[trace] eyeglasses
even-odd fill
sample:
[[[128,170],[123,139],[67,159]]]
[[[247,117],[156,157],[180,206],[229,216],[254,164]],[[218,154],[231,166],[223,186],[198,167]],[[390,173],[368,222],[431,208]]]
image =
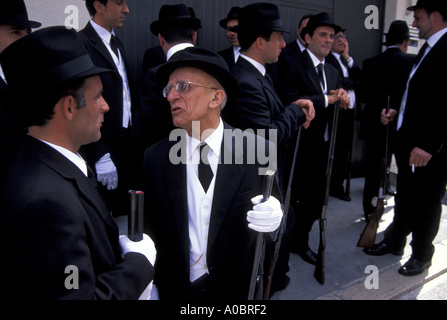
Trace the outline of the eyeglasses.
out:
[[[210,89],[215,90],[219,90],[219,89],[204,85],[196,83],[189,81],[180,81],[174,86],[170,85],[166,86],[163,90],[163,94],[164,98],[167,98],[169,95],[172,89],[175,88],[178,94],[179,93],[186,93],[190,88],[190,86],[191,84]]]
[[[338,35],[334,37],[335,40],[346,39],[346,36],[342,34],[340,35]]]

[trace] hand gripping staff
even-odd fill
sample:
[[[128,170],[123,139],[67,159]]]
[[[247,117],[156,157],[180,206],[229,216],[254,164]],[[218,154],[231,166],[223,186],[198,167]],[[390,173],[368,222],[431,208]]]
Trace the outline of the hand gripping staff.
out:
[[[139,242],[139,241],[143,240],[143,229],[144,207],[144,192],[140,191],[131,190],[129,191],[130,199],[130,213],[128,217],[128,235],[129,239],[135,242]]]
[[[263,250],[264,250],[265,242],[264,233],[258,233],[256,243],[254,260],[253,265],[249,290],[248,296],[248,300],[253,300],[258,276],[258,271]],[[270,170],[266,172],[263,183],[263,202],[266,202],[271,196],[274,179],[275,172]]]
[[[340,106],[340,102],[336,101],[334,108],[334,113],[332,129],[329,152],[326,175],[327,179],[326,184],[324,203],[321,215],[319,219],[320,239],[317,257],[317,261],[314,274],[315,279],[321,284],[325,284],[325,260],[326,240],[327,214],[330,187],[332,170],[334,159],[336,140],[337,131],[339,114]]]
[[[385,183],[387,175],[388,148],[389,130],[389,124],[387,124],[386,129],[385,156],[382,162],[380,184],[377,206],[374,212],[368,216],[368,222],[358,242],[357,247],[365,247],[370,248],[374,246],[377,233],[379,222],[384,212],[386,194],[385,191]],[[387,114],[390,109],[390,97],[388,96]]]
[[[291,192],[294,173],[296,165],[297,157],[303,128],[304,127],[300,126],[298,132],[292,165],[289,178],[288,183],[287,191],[284,204],[285,204],[285,214],[283,220],[284,225],[280,229],[280,231],[277,242],[275,243],[275,247],[273,255],[271,262],[267,281],[266,286],[264,291],[263,300],[269,300],[270,291],[271,287],[274,270],[279,257],[279,253],[283,237],[286,230],[287,219],[290,206]]]

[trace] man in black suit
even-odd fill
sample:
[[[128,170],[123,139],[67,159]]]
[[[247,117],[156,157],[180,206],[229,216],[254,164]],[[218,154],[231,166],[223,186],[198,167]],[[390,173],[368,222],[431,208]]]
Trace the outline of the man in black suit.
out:
[[[136,129],[139,146],[143,153],[147,147],[168,136],[175,127],[172,123],[172,119],[169,108],[169,104],[162,95],[163,88],[156,80],[156,72],[159,66],[155,66],[144,74],[140,88],[139,96],[140,106],[136,113]],[[188,8],[185,4],[177,4],[173,5],[164,5],[160,8],[158,20],[151,23],[150,28],[152,33],[157,36],[164,56],[165,62],[169,60],[175,53],[188,47],[192,47],[196,44],[198,31],[201,27],[201,21],[196,17],[192,8]]]
[[[240,7],[232,7],[226,18],[221,20],[218,24],[227,31],[227,37],[231,45],[232,46],[228,48],[219,52],[218,52],[224,59],[227,63],[229,67],[230,67],[236,63],[240,54],[240,45],[238,40],[238,36],[237,32],[238,24],[239,13],[241,9]]]
[[[390,99],[390,108],[398,109],[402,99],[415,56],[407,54],[410,35],[409,28],[406,21],[393,21],[386,37],[387,50],[377,56],[364,61],[359,87],[360,99],[365,105],[361,118],[359,137],[365,141],[365,180],[363,196],[363,211],[366,218],[376,209],[372,202],[373,198],[378,196],[381,176],[381,165],[385,155],[386,129],[381,122],[381,114],[383,109],[387,107],[389,95]],[[389,125],[389,155],[393,154],[393,145],[396,128],[396,123],[392,121]],[[392,160],[390,156],[387,164]]]
[[[274,183],[273,193],[267,202],[258,205],[261,197],[255,197],[261,193],[264,169],[253,146],[262,147],[262,152],[268,151],[269,168],[276,169],[274,145],[254,135],[235,130],[220,119],[221,109],[234,101],[239,91],[237,82],[228,70],[228,66],[220,55],[209,50],[197,48],[186,48],[176,54],[157,71],[157,79],[166,85],[163,92],[170,103],[174,126],[179,127],[168,137],[147,149],[144,160],[146,192],[145,217],[148,232],[153,237],[157,248],[156,283],[161,299],[191,299],[208,300],[213,299],[242,300],[247,299],[254,254],[257,232],[271,233],[278,229],[282,219],[283,212],[279,201],[281,197],[277,182]]]
[[[334,23],[327,13],[321,13],[312,17],[302,32],[302,38],[306,40],[307,49],[301,56],[283,56],[278,63],[279,90],[285,104],[300,98],[311,99],[315,108],[316,115],[308,130],[303,131],[298,159],[297,168],[306,168],[302,170],[296,170],[293,182],[291,203],[297,216],[291,252],[297,252],[307,263],[316,264],[316,254],[308,247],[308,235],[316,219],[320,216],[324,201],[326,181],[326,174],[332,118],[334,113],[334,103],[340,100],[342,108],[346,108],[349,104],[349,95],[342,87],[341,74],[331,65],[325,63],[325,58],[329,55],[335,35],[341,28]],[[321,67],[321,71],[316,70]]]
[[[314,114],[312,103],[308,100],[291,101],[287,106],[283,105],[271,79],[266,70],[266,65],[277,62],[282,49],[285,45],[282,35],[286,28],[279,22],[280,17],[278,8],[274,5],[262,3],[246,6],[240,12],[239,16],[238,37],[242,52],[236,64],[229,69],[239,82],[240,94],[234,105],[230,105],[224,110],[223,117],[232,126],[240,129],[265,130],[265,135],[273,142],[273,137],[268,136],[272,131],[275,135],[278,152],[278,174],[280,183],[283,191],[288,183],[286,151],[289,142],[296,133],[299,127],[303,124],[307,127]],[[288,247],[289,231],[287,231],[282,242],[281,253],[275,271],[271,292],[284,289],[290,279],[286,274],[289,270],[288,263],[289,252]],[[289,212],[287,223],[288,230],[293,229],[294,219],[294,212]]]
[[[102,86],[99,74],[112,71],[95,66],[76,31],[61,26],[41,29],[17,41],[4,50],[0,57],[8,84],[8,102],[21,111],[17,120],[30,131],[11,167],[5,192],[2,196],[0,237],[8,263],[2,263],[2,274],[9,275],[2,280],[7,299],[17,300],[30,295],[35,299],[78,299],[82,300],[99,299],[138,299],[150,286],[154,275],[155,247],[151,239],[145,235],[141,242],[131,242],[127,236],[119,237],[118,229],[97,190],[96,180],[91,176],[90,169],[78,152],[81,146],[101,139],[101,127],[109,107],[102,97]]]
[[[409,260],[399,269],[399,273],[405,276],[412,276],[420,274],[430,267],[434,251],[433,242],[438,232],[442,210],[441,202],[446,192],[447,178],[447,128],[445,121],[447,114],[444,95],[447,81],[442,75],[447,71],[447,63],[445,59],[447,52],[447,5],[445,1],[437,0],[419,0],[415,6],[408,8],[414,15],[413,27],[419,28],[419,38],[427,40],[417,57],[409,77],[399,110],[392,109],[389,113],[382,111],[382,121],[386,123],[391,120],[397,120],[397,129],[396,158],[398,169],[397,193],[394,220],[386,231],[384,240],[372,248],[366,248],[365,253],[372,255],[382,255],[388,253],[402,255],[407,235],[412,234],[412,254]],[[425,119],[428,114],[430,119]]]
[[[79,32],[87,49],[96,65],[114,70],[115,72],[101,75],[104,90],[103,95],[111,110],[105,116],[106,121],[103,127],[103,136],[100,141],[83,147],[81,151],[89,164],[93,168],[100,183],[100,191],[115,216],[126,214],[128,208],[128,189],[140,189],[142,182],[137,179],[141,177],[141,160],[135,150],[135,143],[133,135],[133,128],[135,120],[135,111],[137,101],[133,95],[132,79],[124,48],[121,42],[115,35],[115,29],[122,27],[129,10],[126,1],[96,0],[86,0],[86,6],[92,18],[83,30]]]
[[[0,15],[0,54],[11,44],[17,40],[29,34],[32,28],[39,28],[42,23],[29,20],[27,10],[23,0],[7,0],[2,2],[2,12]],[[0,191],[3,184],[8,168],[20,146],[22,139],[26,132],[24,129],[19,129],[11,117],[11,111],[6,109],[6,107],[2,102],[2,98],[0,95],[0,144],[2,147],[2,157],[0,157]],[[0,93],[8,87],[4,76],[2,68],[0,64]]]
[[[331,180],[330,195],[338,198],[344,201],[351,201],[350,195],[345,193],[344,182],[347,176],[349,164],[349,159],[352,152],[355,118],[357,105],[356,100],[356,92],[360,78],[361,69],[355,63],[353,58],[351,57],[349,43],[344,32],[346,30],[340,30],[335,37],[331,52],[327,57],[326,61],[337,69],[342,76],[342,88],[346,90],[350,96],[350,106],[345,110],[340,110],[339,119],[339,123],[337,133],[337,140],[335,150],[335,156]]]

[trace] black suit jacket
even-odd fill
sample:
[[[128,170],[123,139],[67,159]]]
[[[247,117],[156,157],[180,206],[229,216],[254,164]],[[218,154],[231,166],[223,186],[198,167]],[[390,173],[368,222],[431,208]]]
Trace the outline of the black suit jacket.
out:
[[[109,106],[109,110],[104,116],[104,122],[101,130],[102,136],[100,141],[89,145],[82,148],[83,155],[94,170],[94,164],[104,155],[109,152],[116,166],[119,167],[121,160],[121,156],[120,143],[123,138],[122,120],[123,116],[123,88],[122,79],[119,73],[111,55],[101,39],[89,22],[83,30],[78,31],[92,59],[95,66],[113,70],[116,72],[104,73],[100,75],[103,86],[103,97]],[[135,121],[135,113],[137,100],[133,96],[134,92],[133,87],[132,78],[129,65],[127,62],[125,49],[121,42],[117,39],[118,45],[121,55],[124,60],[131,94],[132,116],[133,121]]]
[[[283,100],[286,104],[299,99],[309,99],[313,102],[316,112],[316,116],[308,130],[303,130],[302,151],[306,153],[310,152],[321,147],[321,143],[324,143],[324,137],[328,123],[329,125],[329,133],[331,132],[333,111],[333,106],[325,107],[325,97],[315,68],[308,52],[304,51],[301,55],[288,55],[280,56],[278,64],[278,69],[279,91]],[[340,73],[331,65],[325,62],[325,71],[328,89],[328,93],[332,90],[341,88],[342,84],[342,79]]]
[[[232,46],[228,48],[217,53],[222,56],[227,63],[229,67],[232,67],[235,63],[235,59],[233,46]]]
[[[445,34],[430,51],[421,63],[409,84],[409,92],[406,105],[403,125],[398,134],[401,142],[407,146],[410,150],[417,147],[433,155],[442,153],[444,157],[447,155],[446,147],[447,139],[447,127],[445,121],[447,118],[447,111],[445,99],[445,91],[447,87],[447,79],[443,76],[447,70],[447,62],[445,58],[447,53],[447,34]]]
[[[240,90],[239,96],[234,104],[224,109],[223,114],[224,120],[234,127],[239,128],[244,130],[249,129],[255,130],[260,129],[266,130],[267,138],[269,130],[276,130],[277,137],[278,161],[280,180],[283,184],[283,179],[282,175],[284,168],[285,155],[287,144],[300,125],[306,121],[306,117],[302,109],[296,105],[291,105],[284,107],[273,83],[269,77],[264,77],[252,64],[242,57],[239,57],[238,62],[230,69],[232,73],[239,82]]]
[[[3,287],[8,293],[8,298],[20,299],[31,294],[34,299],[137,299],[149,283],[153,277],[153,268],[143,255],[134,253],[128,254],[122,259],[118,236],[118,229],[104,203],[98,193],[94,181],[89,179],[70,161],[53,148],[34,138],[27,137],[11,168],[7,187],[3,196],[1,236],[5,256],[8,262],[2,264],[2,274],[7,275],[3,280]],[[65,271],[66,266],[76,266],[79,272],[79,290],[67,290],[64,283],[71,273]]]
[[[245,300],[247,297],[254,255],[254,247],[257,234],[247,227],[246,213],[252,209],[251,199],[261,193],[263,177],[259,173],[260,164],[247,161],[247,146],[243,141],[243,134],[224,124],[226,130],[234,133],[234,139],[224,139],[220,157],[231,156],[232,164],[219,164],[216,178],[209,231],[207,263],[214,295],[213,299]],[[189,253],[188,213],[185,164],[173,164],[169,157],[171,150],[178,142],[165,139],[147,149],[144,160],[146,189],[145,196],[145,214],[146,229],[154,240],[157,248],[156,277],[155,281],[159,290],[161,299],[188,299],[189,273],[190,268]],[[281,199],[276,182],[272,193],[277,199]],[[258,143],[266,143],[263,139],[253,136]],[[274,147],[268,143],[269,150],[274,153]]]
[[[362,113],[360,131],[360,138],[367,140],[383,141],[382,146],[385,140],[386,128],[380,123],[381,112],[387,106],[388,100],[387,96],[390,96],[390,107],[399,111],[402,99],[415,56],[403,52],[398,48],[389,48],[385,52],[364,61],[359,88],[359,101],[366,103]],[[396,122],[391,122],[391,133],[395,132]]]

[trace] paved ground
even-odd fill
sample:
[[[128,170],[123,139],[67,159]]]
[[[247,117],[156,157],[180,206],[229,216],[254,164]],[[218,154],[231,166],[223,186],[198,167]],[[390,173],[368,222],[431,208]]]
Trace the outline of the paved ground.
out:
[[[435,241],[436,250],[432,267],[422,275],[415,277],[402,277],[397,271],[402,264],[406,262],[411,254],[410,235],[403,257],[388,255],[381,257],[373,257],[364,254],[361,248],[355,247],[366,223],[363,218],[362,197],[364,179],[353,179],[351,192],[352,202],[344,202],[335,198],[330,198],[328,210],[327,245],[326,254],[326,285],[321,285],[313,278],[314,266],[306,263],[296,254],[291,254],[289,275],[291,279],[289,286],[283,291],[275,293],[271,300],[422,300],[442,300],[447,299],[447,272],[447,246],[447,201],[444,201],[444,209],[439,233]],[[378,231],[377,242],[383,238],[383,232],[393,219],[394,198],[389,197],[387,206]],[[378,289],[366,289],[365,282],[370,283],[371,274],[365,271],[368,266],[376,267],[378,271]],[[310,247],[317,252],[319,237],[318,226],[316,223],[311,233]],[[118,222],[120,229],[126,231],[127,227],[127,217],[121,217]]]
[[[403,258],[390,255],[380,257],[374,257],[364,254],[361,248],[355,247],[365,225],[362,206],[363,179],[354,179],[352,183],[352,202],[344,202],[335,198],[330,198],[328,212],[327,244],[326,255],[326,285],[320,285],[313,277],[314,267],[306,263],[296,254],[290,254],[290,273],[291,283],[286,289],[275,294],[271,299],[282,300],[391,300],[397,299],[408,300],[426,300],[447,299],[447,275],[443,275],[447,270],[447,206],[444,207],[440,230],[435,241],[436,250],[432,267],[422,275],[415,277],[402,277],[397,271],[402,264],[406,262],[411,254],[410,235]],[[385,213],[380,224],[377,238],[377,242],[383,238],[383,232],[393,220],[394,198],[389,197]],[[369,266],[375,266],[379,271],[378,281],[379,289],[367,289],[364,282],[371,283],[371,274],[364,271]],[[316,252],[318,247],[318,225],[315,223],[311,236],[311,246]]]

